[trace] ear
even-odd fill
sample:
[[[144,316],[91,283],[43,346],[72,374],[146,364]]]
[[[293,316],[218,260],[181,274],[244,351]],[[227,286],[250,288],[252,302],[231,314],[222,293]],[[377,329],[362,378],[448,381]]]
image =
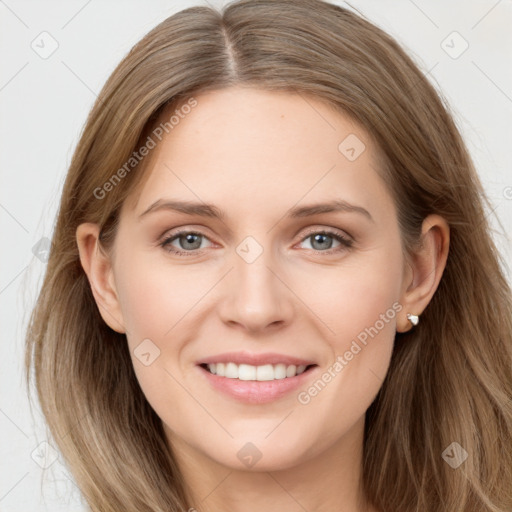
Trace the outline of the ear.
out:
[[[413,326],[407,317],[407,313],[420,316],[429,303],[438,286],[445,268],[448,255],[450,233],[449,226],[445,219],[438,215],[432,214],[425,218],[422,225],[421,239],[418,247],[410,257],[404,270],[404,277],[400,302],[403,308],[397,322],[397,332],[405,332],[410,330]]]
[[[76,231],[76,236],[81,264],[88,278],[94,298],[103,319],[110,328],[120,333],[126,332],[114,280],[113,270],[110,259],[101,248],[99,244],[99,236],[100,230],[98,224],[88,223],[84,223],[79,225]]]

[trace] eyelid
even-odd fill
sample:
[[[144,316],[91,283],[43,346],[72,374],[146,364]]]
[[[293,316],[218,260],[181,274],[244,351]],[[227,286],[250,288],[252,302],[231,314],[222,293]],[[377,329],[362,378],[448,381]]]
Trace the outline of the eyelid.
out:
[[[324,227],[314,226],[311,228],[307,228],[306,233],[302,236],[301,241],[308,236],[312,234],[320,233],[325,232],[330,235],[335,234],[347,240],[353,241],[353,237],[346,232],[338,228],[330,227]]]

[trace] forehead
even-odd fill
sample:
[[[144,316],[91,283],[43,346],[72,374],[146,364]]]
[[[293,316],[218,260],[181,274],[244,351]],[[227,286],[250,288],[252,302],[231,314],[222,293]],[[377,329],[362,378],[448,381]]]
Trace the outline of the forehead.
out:
[[[193,201],[202,201],[235,206],[237,210],[262,214],[274,206],[290,208],[303,199],[308,201],[345,196],[368,203],[385,193],[377,164],[377,148],[367,133],[360,125],[325,102],[309,95],[278,91],[271,91],[242,87],[233,87],[195,95],[196,106],[176,112],[176,107],[163,113],[158,122],[166,123],[174,115],[172,127],[156,145],[143,185],[130,209],[137,216],[157,199],[167,196]]]

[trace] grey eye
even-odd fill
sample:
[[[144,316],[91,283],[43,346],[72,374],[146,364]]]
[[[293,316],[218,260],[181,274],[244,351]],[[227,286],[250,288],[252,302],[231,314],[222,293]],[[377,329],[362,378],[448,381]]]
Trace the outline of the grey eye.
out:
[[[195,250],[200,248],[202,240],[202,235],[193,233],[186,234],[178,235],[177,239],[179,243],[181,249],[190,250]]]

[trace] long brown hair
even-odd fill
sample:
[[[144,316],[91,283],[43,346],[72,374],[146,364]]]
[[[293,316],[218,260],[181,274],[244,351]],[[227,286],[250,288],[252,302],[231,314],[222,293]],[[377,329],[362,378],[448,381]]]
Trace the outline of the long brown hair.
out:
[[[99,199],[98,191],[143,143],[163,109],[178,108],[199,92],[237,85],[308,95],[322,100],[363,125],[383,153],[381,171],[395,199],[404,247],[411,252],[420,235],[422,221],[430,212],[443,216],[450,225],[450,253],[441,282],[417,328],[397,335],[390,368],[380,391],[366,415],[363,476],[366,496],[379,510],[393,512],[503,512],[512,510],[512,297],[487,221],[488,202],[467,150],[444,101],[407,54],[390,36],[354,12],[319,0],[244,0],[227,5],[221,12],[207,7],[191,7],[166,19],[144,37],[119,64],[98,96],[77,146],[65,182],[44,281],[28,328],[26,358],[27,382],[33,365],[38,394],[49,428],[93,512],[168,512],[188,509],[184,483],[164,435],[161,421],[147,402],[137,382],[124,334],[115,333],[103,322],[80,263],[75,235],[78,224],[89,221],[101,225],[104,250],[112,247],[119,211],[126,198],[140,185],[146,163],[144,159]],[[441,456],[452,443],[458,443],[468,454],[466,461],[454,470]]]

